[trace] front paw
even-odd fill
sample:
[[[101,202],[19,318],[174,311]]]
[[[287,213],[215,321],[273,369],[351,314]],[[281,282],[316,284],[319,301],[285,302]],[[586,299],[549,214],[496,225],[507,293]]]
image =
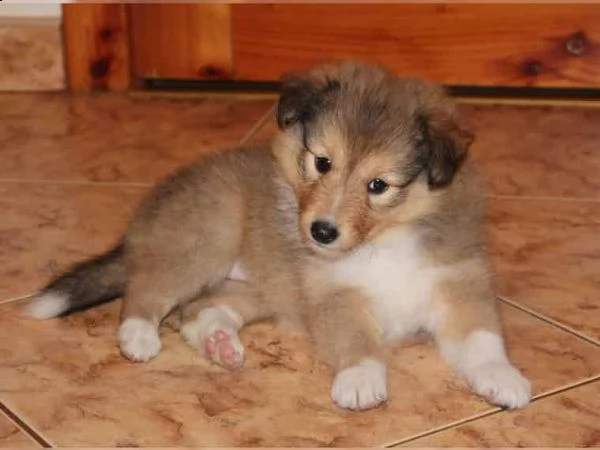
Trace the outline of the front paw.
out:
[[[134,362],[146,362],[158,355],[161,349],[161,343],[157,328],[149,321],[138,318],[128,318],[120,325],[118,337],[122,354]]]
[[[336,375],[332,388],[331,393],[332,398],[337,405],[344,409],[357,410],[364,410],[376,407],[387,400],[387,375],[385,365],[378,361],[371,359],[365,359],[361,363],[343,370]]]
[[[474,392],[485,398],[492,404],[512,409],[522,408],[529,404],[532,395],[531,388],[531,383],[525,378],[521,374],[518,370],[508,363],[504,362],[491,362],[472,369],[467,375],[467,380],[470,384]]]

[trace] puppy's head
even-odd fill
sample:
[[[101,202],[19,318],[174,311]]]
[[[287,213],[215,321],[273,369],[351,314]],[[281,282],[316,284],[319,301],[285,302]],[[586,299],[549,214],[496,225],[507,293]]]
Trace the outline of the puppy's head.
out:
[[[284,78],[277,114],[278,134],[273,147],[284,176],[295,191],[299,204],[301,233],[308,246],[319,255],[335,257],[347,253],[391,227],[419,219],[435,207],[435,198],[451,184],[465,157],[473,137],[459,122],[453,105],[440,88],[419,80],[397,78],[378,66],[347,62],[319,67],[307,73]]]

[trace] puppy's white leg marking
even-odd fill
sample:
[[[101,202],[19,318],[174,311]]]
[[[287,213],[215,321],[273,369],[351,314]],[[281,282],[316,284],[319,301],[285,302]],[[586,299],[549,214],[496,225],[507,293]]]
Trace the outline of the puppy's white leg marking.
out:
[[[206,358],[227,369],[234,369],[240,367],[244,360],[244,349],[237,332],[243,325],[243,320],[241,316],[230,308],[225,306],[207,308],[200,311],[196,320],[184,324],[180,331],[185,340],[192,346],[202,352]]]
[[[128,358],[133,361],[146,362],[158,355],[161,349],[161,343],[157,328],[153,323],[143,319],[134,317],[126,319],[120,326],[118,337],[119,339],[121,352]]]
[[[43,293],[36,296],[28,303],[24,310],[24,314],[30,317],[41,320],[59,316],[69,308],[69,299],[68,295],[57,292],[53,292],[49,292]]]
[[[467,375],[467,379],[476,393],[489,400],[493,404],[511,409],[522,408],[529,404],[532,395],[530,382],[525,378],[521,374],[518,370],[509,363],[493,362],[489,362],[475,369]]]
[[[508,360],[502,338],[498,334],[487,331],[480,330],[472,332],[462,343],[441,343],[440,347],[443,357],[468,381],[475,393],[484,397],[494,404],[512,409],[525,407],[530,401],[532,396],[530,383]]]
[[[340,371],[335,377],[331,392],[331,396],[335,403],[342,408],[353,410],[364,410],[376,407],[387,399],[388,394],[387,377],[386,368],[384,364],[373,359],[365,359],[358,364]]]

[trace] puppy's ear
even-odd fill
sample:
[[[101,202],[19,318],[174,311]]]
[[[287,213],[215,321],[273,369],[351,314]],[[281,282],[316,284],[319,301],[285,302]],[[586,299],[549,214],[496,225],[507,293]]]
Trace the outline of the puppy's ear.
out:
[[[340,84],[338,80],[332,78],[316,76],[311,74],[304,75],[289,75],[284,77],[282,81],[281,91],[277,109],[277,124],[280,129],[285,129],[297,123],[305,123],[310,121],[322,110],[333,93],[339,90]]]
[[[452,106],[446,104],[423,113],[418,118],[420,133],[420,158],[427,174],[429,188],[438,188],[448,185],[453,179],[455,174],[465,160],[469,148],[475,136],[461,123]]]

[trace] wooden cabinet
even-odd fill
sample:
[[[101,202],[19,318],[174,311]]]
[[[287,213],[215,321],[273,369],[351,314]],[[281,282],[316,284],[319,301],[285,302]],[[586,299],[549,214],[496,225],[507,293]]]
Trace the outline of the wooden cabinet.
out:
[[[385,64],[398,73],[414,76],[424,76],[450,85],[507,86],[600,86],[600,5],[573,6],[569,5],[431,5],[384,4],[380,5],[347,5],[342,7],[326,5],[239,5],[234,8],[232,16],[233,78],[246,79],[272,79],[285,70],[303,68],[324,57],[367,59]],[[585,48],[577,56],[567,50],[567,44],[577,34]]]
[[[305,69],[322,60],[352,58],[382,63],[399,74],[429,78],[448,85],[469,86],[581,88],[600,88],[600,4],[483,4],[272,4],[141,4],[111,5],[115,8],[127,8],[131,80],[183,80],[276,81],[284,72]],[[94,8],[98,5],[65,5],[65,8]]]
[[[130,18],[133,53],[133,68],[135,76],[142,78],[185,79],[229,79],[234,72],[232,53],[232,6],[227,4],[195,4],[141,3],[130,6]]]

